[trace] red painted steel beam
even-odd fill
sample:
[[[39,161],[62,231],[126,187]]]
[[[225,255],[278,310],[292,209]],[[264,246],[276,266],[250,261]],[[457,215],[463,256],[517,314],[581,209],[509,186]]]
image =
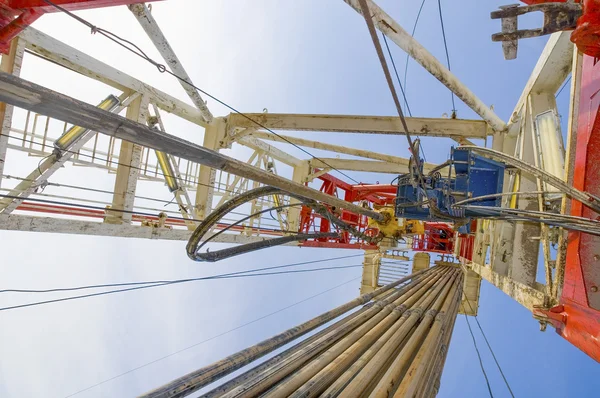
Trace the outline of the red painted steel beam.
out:
[[[577,25],[571,36],[571,41],[576,44],[580,51],[589,56],[600,57],[600,0],[575,0],[575,2],[583,4],[583,14],[577,21]],[[530,5],[534,5],[546,3],[564,3],[568,1],[564,0],[522,0],[522,2]]]
[[[557,333],[600,363],[600,237],[578,232],[569,232],[566,259],[564,281],[559,305],[548,310],[541,309],[535,310],[534,314],[548,320],[555,328]],[[582,71],[582,75],[576,144],[576,149],[573,173],[573,183],[574,187],[600,196],[600,62],[595,58],[584,56]],[[572,201],[571,215],[597,219],[598,215],[576,201]]]
[[[71,11],[90,9],[139,3],[139,0],[56,0],[51,0],[51,2],[64,8]],[[0,0],[0,3],[12,9],[22,10],[34,8],[39,9],[45,13],[60,12],[57,8],[49,4],[43,0]],[[157,1],[161,1],[159,0],[147,0],[144,2]]]
[[[0,0],[0,51],[4,53],[8,53],[11,40],[45,13],[61,12],[58,8],[42,0]],[[69,11],[74,11],[138,3],[140,0],[51,0],[51,2]],[[146,0],[146,2],[155,1],[162,1],[160,0]]]
[[[539,4],[556,2],[557,3],[563,3],[567,1],[565,0],[520,0],[524,3],[531,5]],[[575,1],[578,2],[580,1]]]

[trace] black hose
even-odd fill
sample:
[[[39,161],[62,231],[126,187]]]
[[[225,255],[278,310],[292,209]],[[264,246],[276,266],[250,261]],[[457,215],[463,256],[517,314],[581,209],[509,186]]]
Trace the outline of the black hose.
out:
[[[319,214],[341,229],[369,242],[373,243],[375,239],[362,233],[351,226],[335,217],[327,207],[315,201],[287,192],[275,187],[264,186],[246,192],[228,201],[216,209],[201,222],[191,236],[186,247],[188,257],[195,261],[206,261],[213,262],[237,255],[295,241],[300,241],[314,238],[339,237],[339,233],[298,234],[260,241],[212,252],[200,253],[199,251],[214,235],[201,243],[203,237],[226,215],[238,206],[261,197],[277,194],[285,194],[300,200],[303,204],[310,207]],[[269,211],[270,209],[262,211],[257,214]],[[225,231],[219,231],[216,235]]]

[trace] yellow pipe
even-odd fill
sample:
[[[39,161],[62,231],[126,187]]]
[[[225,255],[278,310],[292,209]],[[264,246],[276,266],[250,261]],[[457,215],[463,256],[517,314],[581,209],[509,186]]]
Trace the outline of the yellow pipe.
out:
[[[91,130],[81,127],[77,126],[73,126],[54,142],[54,147],[58,149],[63,151],[67,150],[80,138]],[[103,110],[111,111],[115,109],[120,103],[120,99],[113,95],[110,95],[100,103],[97,107]]]

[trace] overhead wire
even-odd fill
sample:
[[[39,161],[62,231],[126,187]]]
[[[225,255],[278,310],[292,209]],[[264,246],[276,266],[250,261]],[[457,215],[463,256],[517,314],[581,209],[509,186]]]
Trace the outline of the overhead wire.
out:
[[[222,279],[253,277],[291,274],[317,272],[333,270],[345,269],[362,267],[362,264],[333,267],[326,267],[302,270],[292,270],[273,272],[268,272],[252,274],[246,274],[223,276],[219,276],[192,278],[171,281],[162,283],[150,284],[129,288],[106,291],[75,296],[71,296],[22,304],[4,307],[0,307],[0,312],[17,309],[37,306],[54,303],[77,300],[87,298],[108,295],[125,292],[152,288],[188,282],[205,280]]]
[[[411,37],[414,37],[419,20],[426,0],[423,0],[420,6],[416,17],[415,20],[411,34]],[[407,90],[407,76],[408,68],[410,57],[410,56],[407,52],[406,58],[404,74],[404,90]],[[408,107],[408,102],[407,105]]]
[[[223,332],[201,341],[190,345],[148,362],[99,382],[69,395],[64,398],[69,398],[121,377],[143,368],[193,348],[245,327],[296,306],[317,297],[360,279],[360,277],[358,277],[342,283],[319,293],[312,295],[306,298],[272,312]]]
[[[99,189],[68,184],[58,183],[47,181],[44,183],[48,186],[67,188],[86,191],[107,194],[112,195],[115,193],[112,191]],[[154,201],[166,204],[170,203],[169,201],[162,199],[155,198],[136,195],[135,194],[135,198],[145,200]],[[3,174],[2,177],[8,179],[14,179],[22,181],[37,182],[37,180],[21,177],[5,174]]]
[[[562,86],[557,93],[556,92],[555,98],[557,98],[568,84],[571,81],[572,75],[568,75],[570,76],[567,78]]]
[[[493,395],[490,383],[486,372],[483,363],[482,358],[475,339],[474,335],[467,316],[465,313],[464,316],[474,345],[479,361],[480,367],[484,376],[486,382],[490,397],[493,398]]]
[[[324,164],[357,184],[361,183],[347,174],[329,164],[324,160],[315,156],[307,150],[296,144],[254,119],[204,90],[193,84],[187,79],[183,78],[169,70],[166,66],[150,58],[139,46],[132,42],[119,36],[114,33],[96,26],[66,9],[49,0],[42,0],[52,6],[81,23],[90,28],[92,33],[98,33],[155,66],[160,73],[166,73],[176,78],[227,108],[233,112],[243,117],[252,123],[268,131],[287,143],[290,144],[309,156],[313,159],[318,160]]]
[[[451,67],[449,54],[446,36],[444,24],[443,13],[442,11],[441,0],[438,0],[438,6],[440,21],[446,57],[447,62],[448,70],[451,71]],[[450,90],[451,94],[452,106],[452,118],[456,118],[456,109],[454,95],[454,91]]]
[[[165,280],[160,280],[133,282],[115,283],[105,284],[87,285],[63,288],[41,289],[1,289],[0,293],[42,293],[61,292],[83,290],[100,288],[113,287],[131,286],[155,284],[171,284],[184,283],[199,280],[204,280],[206,279],[187,278],[189,279]],[[201,278],[211,279],[214,278],[222,278],[236,275],[240,275],[255,272],[259,272],[277,269],[280,269],[332,261],[360,257],[364,254],[357,255],[351,255],[320,259],[282,265],[258,268],[247,270],[215,275]]]
[[[505,384],[509,391],[512,397],[514,398],[515,396],[507,379],[499,362],[498,361],[494,351],[491,346],[483,329],[478,319],[477,315],[474,315],[474,317],[483,337],[490,352],[503,379]],[[466,300],[472,313],[475,313],[472,306],[470,301],[466,294],[465,296],[464,296]]]
[[[408,115],[412,118],[412,113],[409,106],[405,91],[402,84],[398,74],[394,59],[387,41],[385,34],[381,35],[383,36],[384,41],[392,66],[395,73],[396,78],[404,100],[407,108]]]

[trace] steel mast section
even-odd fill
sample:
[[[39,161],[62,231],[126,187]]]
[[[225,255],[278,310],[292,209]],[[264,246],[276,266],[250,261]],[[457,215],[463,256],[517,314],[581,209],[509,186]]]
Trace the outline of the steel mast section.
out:
[[[2,57],[0,85],[2,132],[0,139],[0,183],[8,149],[44,158],[55,154],[55,144],[62,136],[48,128],[53,117],[72,124],[86,131],[70,150],[72,156],[54,156],[40,174],[33,170],[15,192],[0,203],[0,229],[68,233],[123,237],[187,240],[198,223],[238,192],[245,192],[262,184],[276,186],[330,206],[342,220],[368,233],[368,217],[381,221],[383,210],[395,201],[395,186],[386,184],[351,184],[329,174],[334,170],[353,170],[402,174],[410,172],[410,159],[307,139],[311,132],[390,135],[399,133],[399,118],[348,115],[234,114],[211,118],[198,92],[185,85],[194,107],[87,55],[29,27],[11,42],[10,51]],[[594,59],[576,51],[567,32],[552,34],[507,124],[503,121],[375,3],[368,1],[374,25],[413,57],[481,116],[483,120],[407,118],[408,134],[450,138],[464,145],[468,140],[493,138],[492,148],[552,174],[577,189],[598,196],[596,167],[598,154],[595,135],[598,115],[597,93],[600,80]],[[595,359],[600,360],[599,332],[600,308],[598,302],[597,237],[531,222],[478,219],[468,233],[457,233],[450,223],[428,225],[423,234],[412,243],[412,249],[456,255],[465,268],[461,311],[476,315],[480,279],[484,278],[534,313],[544,329],[548,324]],[[120,102],[118,110],[127,108],[127,119],[17,78],[26,50],[112,88]],[[90,166],[116,172],[113,200],[93,209],[39,201],[39,189],[66,163]],[[517,169],[503,178],[502,206],[513,211],[525,210],[593,218],[591,211],[557,191],[550,195],[542,193],[553,189],[541,178]],[[268,229],[258,216],[214,241],[239,244],[316,229],[331,233],[331,224],[308,209],[298,207],[277,215],[278,229]],[[300,245],[315,247],[357,248],[366,249],[362,291],[372,292],[383,284],[385,267],[381,259],[408,260],[397,246],[388,242],[374,245],[346,236],[305,241]],[[141,180],[165,182],[176,180],[174,187],[181,217],[163,213],[150,215],[137,203],[136,184]],[[202,146],[169,135],[159,116],[164,111],[186,120],[204,133]],[[572,76],[569,138],[563,143],[554,95],[570,72]],[[144,19],[145,9],[132,8],[169,66],[177,67],[176,57],[154,20]],[[267,142],[313,148],[361,158],[298,158]],[[240,144],[254,151],[246,162],[224,156],[217,151]],[[544,262],[545,284],[536,282],[538,258]],[[13,105],[28,110],[27,116],[11,121]],[[307,131],[302,139],[275,134],[274,131]],[[252,202],[253,211],[272,207],[274,200]],[[112,136],[106,148],[100,148],[98,131]],[[174,71],[185,81],[191,81],[180,64]],[[157,149],[163,154],[164,168],[152,153]],[[213,232],[231,225],[225,220]],[[557,255],[550,250],[551,244],[558,244]],[[357,11],[358,1],[347,1]],[[425,170],[435,169],[435,165],[424,164]],[[52,215],[38,218],[31,213]],[[188,200],[194,190],[196,201]],[[66,214],[70,219],[53,217]],[[475,308],[465,306],[467,299]]]

